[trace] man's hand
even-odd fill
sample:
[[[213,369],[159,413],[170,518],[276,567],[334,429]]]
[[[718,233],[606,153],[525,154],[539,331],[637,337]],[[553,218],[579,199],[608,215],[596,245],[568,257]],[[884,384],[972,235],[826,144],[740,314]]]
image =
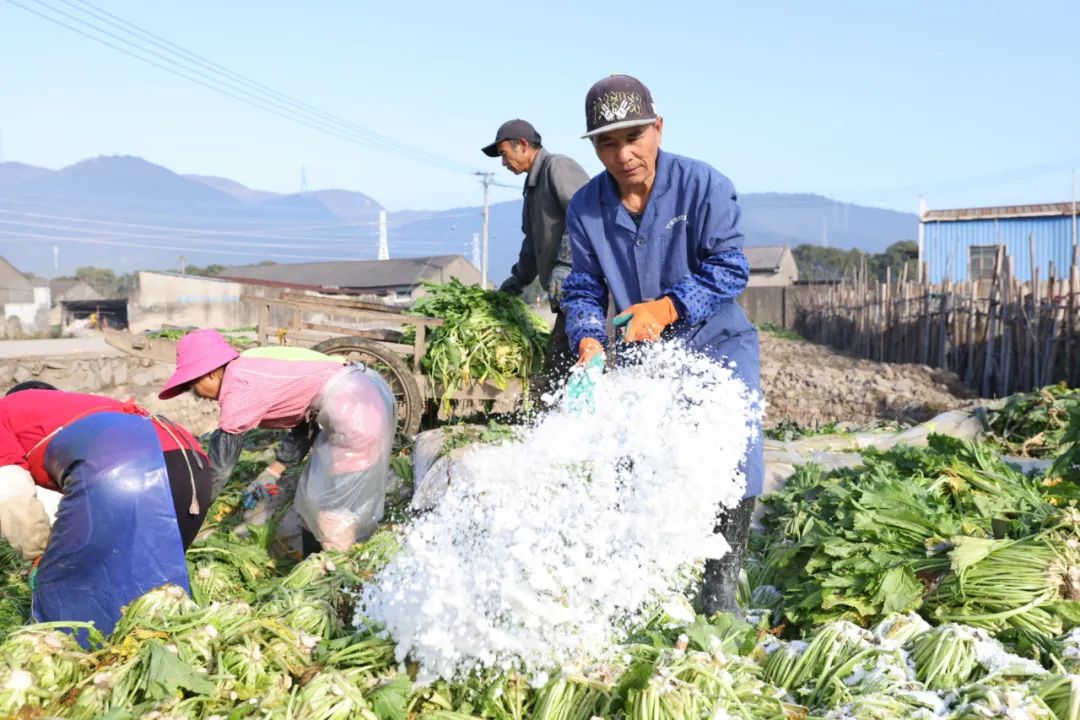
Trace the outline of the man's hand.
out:
[[[624,312],[614,318],[614,326],[628,325],[624,337],[624,342],[652,342],[657,340],[664,328],[673,323],[679,318],[672,300],[666,296],[656,300],[652,300],[632,305]]]
[[[560,265],[553,270],[547,288],[549,303],[552,312],[558,313],[560,310],[560,305],[562,298],[562,287],[563,283],[570,274],[570,268]]]
[[[579,359],[572,371],[566,385],[566,394],[567,406],[573,414],[592,413],[594,409],[594,391],[597,377],[603,373],[605,362],[604,346],[594,338],[583,338],[579,344]]]
[[[280,464],[275,463],[262,471],[258,477],[248,486],[243,495],[243,507],[247,510],[252,510],[262,501],[278,495],[281,491],[278,483],[281,473],[273,467]]]
[[[516,276],[512,275],[500,285],[499,290],[501,292],[516,296],[520,296],[523,292],[523,288],[520,282]]]
[[[34,482],[28,471],[20,466],[11,465],[0,468],[0,535],[27,560],[34,559],[43,553],[49,540],[50,526],[45,510],[36,495]]]
[[[580,341],[578,350],[579,350],[578,366],[586,366],[592,364],[591,361],[598,356],[603,360],[604,354],[604,348],[602,344],[594,338],[586,337]]]

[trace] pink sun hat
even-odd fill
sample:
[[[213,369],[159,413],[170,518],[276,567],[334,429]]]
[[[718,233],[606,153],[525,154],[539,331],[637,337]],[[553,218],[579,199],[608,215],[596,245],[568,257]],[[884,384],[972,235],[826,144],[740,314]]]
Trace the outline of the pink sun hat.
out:
[[[168,399],[180,394],[185,390],[185,386],[218,368],[237,358],[239,354],[216,329],[201,329],[190,333],[181,338],[177,345],[177,368],[159,393],[159,399]]]

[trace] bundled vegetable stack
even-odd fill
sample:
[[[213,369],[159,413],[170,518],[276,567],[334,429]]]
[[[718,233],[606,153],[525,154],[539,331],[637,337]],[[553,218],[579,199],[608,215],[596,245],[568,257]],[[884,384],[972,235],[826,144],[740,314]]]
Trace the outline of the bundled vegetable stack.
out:
[[[917,610],[935,622],[961,622],[998,633],[1049,641],[1080,618],[1080,513],[1068,505],[1075,500],[1075,484],[1028,478],[1004,463],[985,446],[934,435],[927,449],[898,448],[887,452],[866,452],[863,467],[826,474],[811,466],[801,467],[785,488],[767,499],[762,533],[754,537],[755,551],[747,569],[751,587],[772,586],[782,597],[780,615],[805,629],[830,619],[847,619],[865,627],[885,613]]]
[[[4,637],[10,628],[22,624],[29,615],[31,600],[28,579],[30,564],[23,560],[22,556],[4,540],[0,538],[0,640]]]
[[[444,325],[433,330],[428,341],[428,350],[422,361],[422,370],[439,389],[445,410],[449,408],[449,398],[458,390],[473,383],[490,382],[503,389],[512,378],[527,383],[530,377],[541,370],[548,333],[547,325],[519,298],[503,293],[465,285],[455,278],[444,284],[423,282],[426,294],[413,305],[410,313],[443,319]]]

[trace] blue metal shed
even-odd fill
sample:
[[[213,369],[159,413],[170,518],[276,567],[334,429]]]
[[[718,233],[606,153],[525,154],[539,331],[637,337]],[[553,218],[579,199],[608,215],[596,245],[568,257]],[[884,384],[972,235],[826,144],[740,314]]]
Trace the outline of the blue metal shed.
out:
[[[1029,237],[1035,237],[1035,262],[1042,280],[1048,277],[1050,262],[1054,265],[1058,277],[1067,277],[1073,254],[1073,246],[1076,239],[1076,219],[1073,203],[1064,203],[951,210],[925,210],[920,218],[919,237],[920,260],[927,262],[929,281],[937,283],[949,278],[956,282],[992,275],[993,259],[1000,244],[1012,259],[1014,276],[1021,281],[1029,281],[1033,277]]]

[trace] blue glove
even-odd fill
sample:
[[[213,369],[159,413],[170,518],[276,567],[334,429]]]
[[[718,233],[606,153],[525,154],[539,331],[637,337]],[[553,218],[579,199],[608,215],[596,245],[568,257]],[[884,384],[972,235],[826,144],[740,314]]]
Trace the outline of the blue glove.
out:
[[[28,583],[32,594],[36,592],[36,582],[39,565],[43,556],[38,556],[33,562],[28,577]]]
[[[566,396],[568,408],[572,414],[593,413],[595,409],[594,400],[594,392],[597,379],[603,373],[605,365],[605,356],[601,352],[588,359],[585,363],[574,368],[566,384]]]
[[[267,470],[264,470],[248,488],[243,495],[243,506],[245,510],[251,510],[261,501],[280,494],[280,488],[277,482],[280,479]]]

